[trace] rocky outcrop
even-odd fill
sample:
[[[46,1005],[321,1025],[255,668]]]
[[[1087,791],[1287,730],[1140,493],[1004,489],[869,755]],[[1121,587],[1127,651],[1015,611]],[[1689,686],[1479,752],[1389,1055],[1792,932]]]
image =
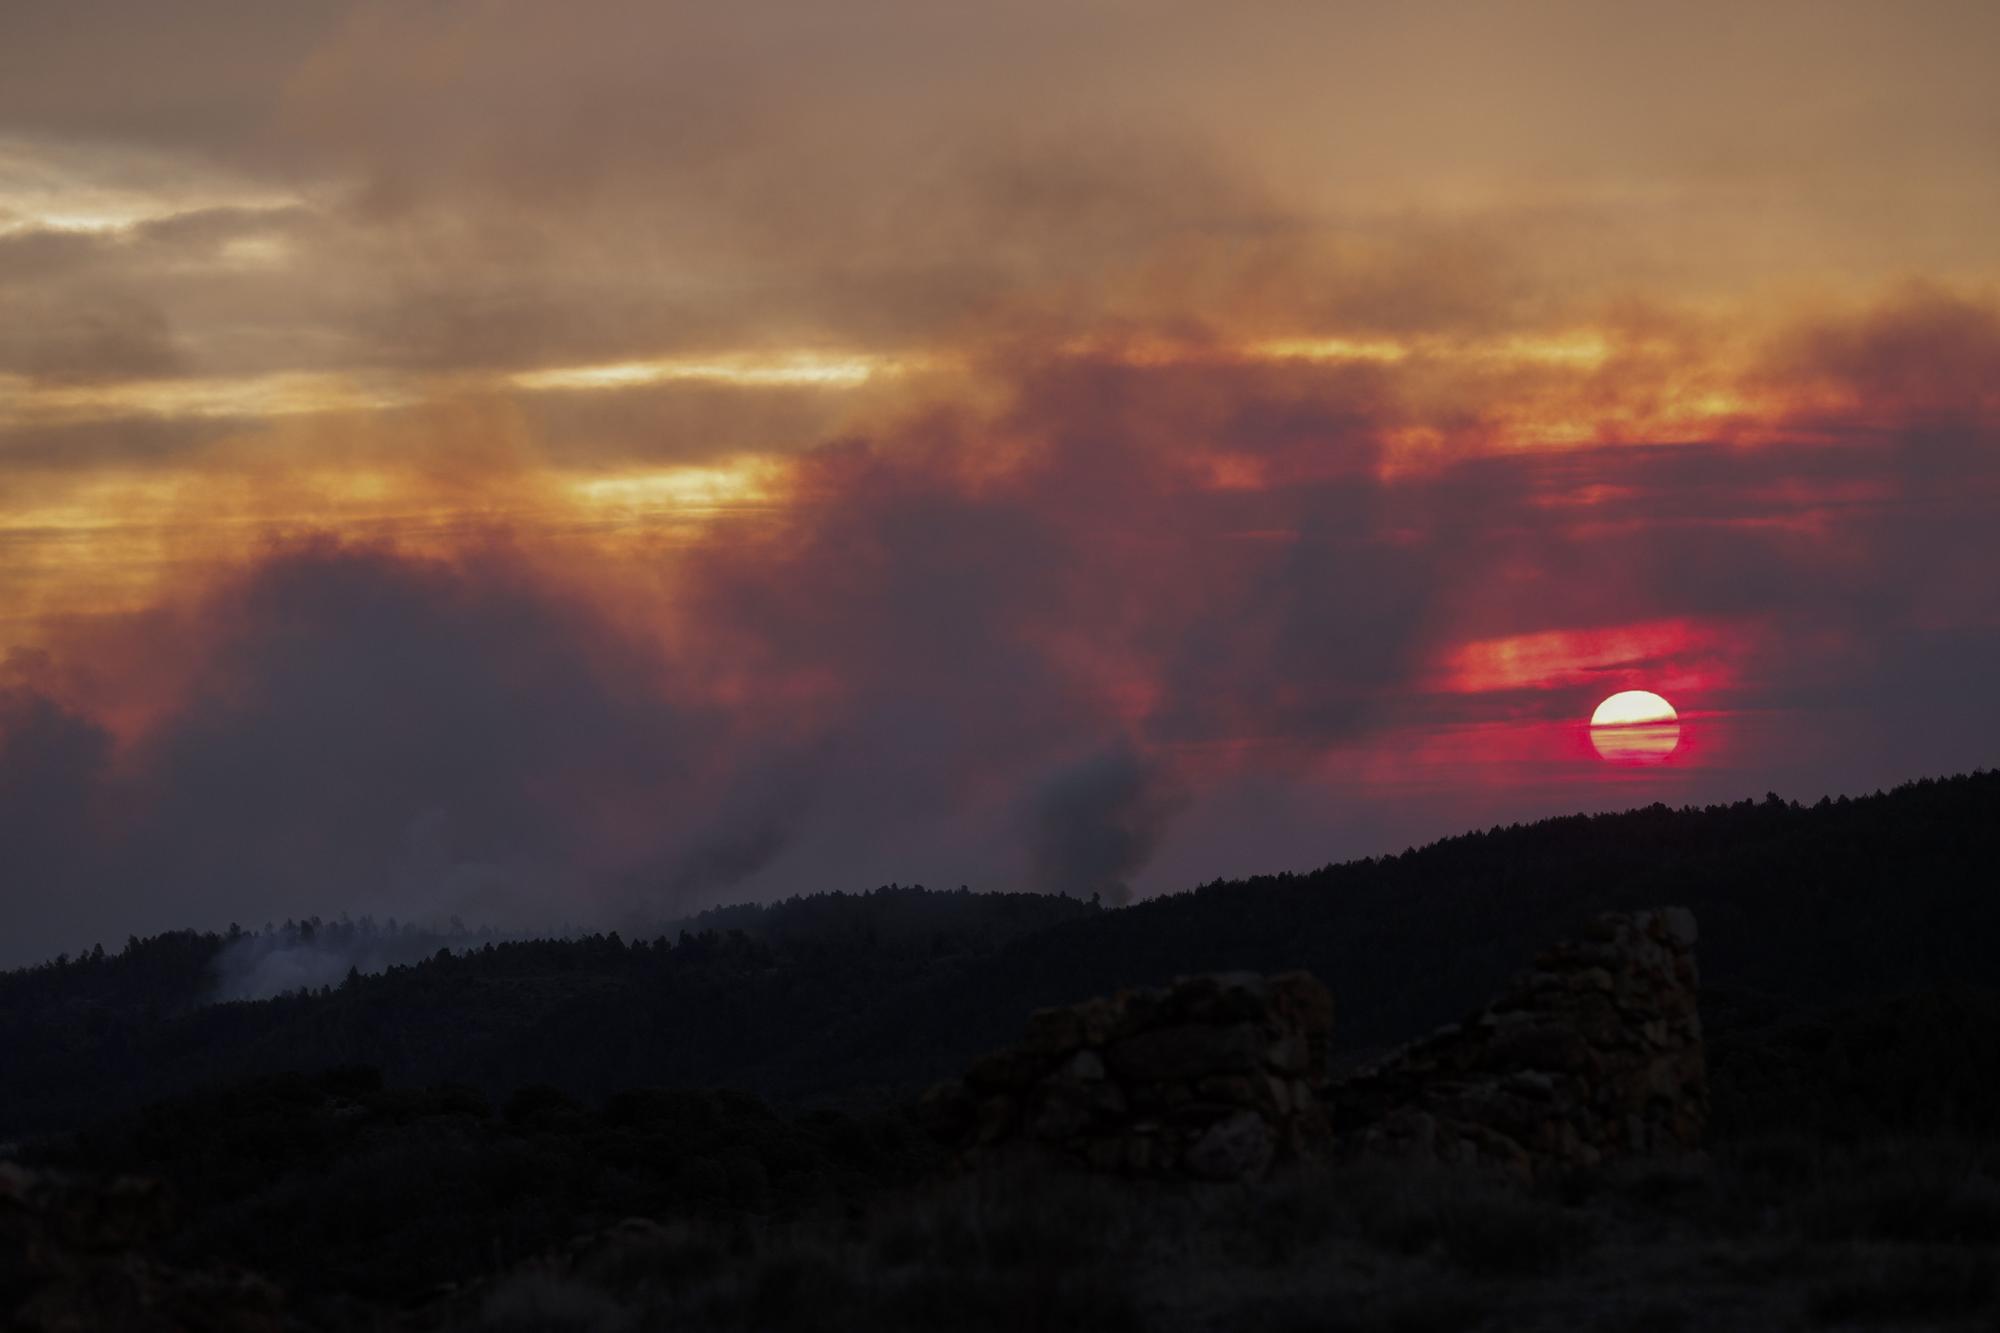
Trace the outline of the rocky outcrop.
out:
[[[299,1327],[284,1314],[279,1291],[263,1279],[232,1270],[183,1270],[159,1263],[143,1251],[161,1235],[167,1223],[165,1196],[156,1182],[123,1179],[97,1184],[0,1161],[0,1327],[21,1331],[120,1330],[204,1330],[213,1333],[274,1333]]]
[[[1297,972],[1266,978],[1244,972],[1183,978],[1164,990],[1134,990],[1032,1015],[1024,1041],[975,1062],[963,1080],[935,1087],[924,1097],[923,1112],[936,1134],[974,1156],[1023,1145],[1047,1150],[1100,1170],[1134,1174],[1185,1174],[1214,1181],[1258,1177],[1280,1156],[1308,1152],[1326,1139],[1326,1124],[1316,1090],[1324,1085],[1334,1006],[1326,988],[1309,974]]]
[[[1549,947],[1482,1012],[1430,1035],[1328,1090],[1336,1130],[1349,1150],[1451,1162],[1486,1162],[1529,1173],[1550,1166],[1590,1166],[1621,1157],[1669,1154],[1698,1148],[1708,1109],[1706,1070],[1697,999],[1694,918],[1682,908],[1600,916],[1580,937]]]
[[[1221,974],[1179,979],[1167,990],[1138,990],[1033,1014],[1024,1040],[976,1062],[963,1079],[931,1089],[922,1106],[933,1131],[974,1160],[1022,1147],[1046,1151],[1100,1170],[1221,1180],[1255,1178],[1283,1157],[1362,1154],[1501,1166],[1527,1176],[1549,1166],[1588,1166],[1625,1156],[1673,1153],[1697,1147],[1707,1112],[1706,1074],[1696,996],[1694,918],[1681,908],[1602,916],[1575,939],[1551,946],[1487,1008],[1333,1084],[1326,1067],[1334,1004],[1326,988],[1308,974]]]

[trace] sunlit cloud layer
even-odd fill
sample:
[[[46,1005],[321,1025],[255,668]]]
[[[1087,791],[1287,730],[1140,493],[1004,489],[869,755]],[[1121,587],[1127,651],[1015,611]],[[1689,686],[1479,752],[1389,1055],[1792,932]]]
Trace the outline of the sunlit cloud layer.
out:
[[[1578,808],[1860,788],[1993,761],[2000,725],[1978,683],[2000,665],[2000,161],[1990,66],[2000,11],[1980,3],[1228,5],[1093,3],[680,6],[76,1],[0,9],[0,842],[37,887],[0,898],[0,933],[21,958],[140,928],[358,909],[522,923],[653,918],[723,900],[910,879],[1120,896],[1384,849],[1469,826]],[[1681,717],[1663,762],[1606,764],[1584,726],[1597,700],[1628,687],[1665,693]]]

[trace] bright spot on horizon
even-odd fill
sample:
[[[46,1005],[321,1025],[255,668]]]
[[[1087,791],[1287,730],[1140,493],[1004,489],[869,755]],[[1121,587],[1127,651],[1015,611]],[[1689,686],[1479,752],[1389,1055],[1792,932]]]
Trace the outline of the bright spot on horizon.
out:
[[[1646,763],[1663,761],[1675,751],[1681,738],[1677,712],[1664,697],[1649,691],[1633,690],[1617,693],[1603,700],[1592,714],[1589,731],[1592,746],[1603,760],[1622,763]]]

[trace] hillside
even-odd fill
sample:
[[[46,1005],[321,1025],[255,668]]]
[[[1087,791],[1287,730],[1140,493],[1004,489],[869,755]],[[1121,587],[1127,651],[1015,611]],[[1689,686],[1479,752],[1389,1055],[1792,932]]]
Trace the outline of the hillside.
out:
[[[496,1098],[537,1083],[589,1100],[631,1087],[738,1087],[782,1101],[884,1106],[1010,1036],[1030,1008],[1200,970],[1309,968],[1330,983],[1340,1005],[1335,1044],[1350,1059],[1456,1016],[1479,1000],[1538,945],[1598,910],[1670,901],[1692,906],[1701,922],[1706,1013],[1717,1028],[1898,992],[1988,983],[2000,922],[1989,869],[2000,860],[2000,774],[1987,772],[1803,807],[1778,800],[1564,818],[1455,837],[1418,850],[1295,874],[1219,883],[1112,912],[1058,898],[896,890],[806,898],[764,909],[736,909],[674,939],[627,942],[615,936],[486,945],[267,1001],[210,1003],[227,937],[181,933],[0,976],[0,1136],[13,1137],[109,1116],[164,1096],[276,1072],[372,1065],[391,1083],[460,1083]]]

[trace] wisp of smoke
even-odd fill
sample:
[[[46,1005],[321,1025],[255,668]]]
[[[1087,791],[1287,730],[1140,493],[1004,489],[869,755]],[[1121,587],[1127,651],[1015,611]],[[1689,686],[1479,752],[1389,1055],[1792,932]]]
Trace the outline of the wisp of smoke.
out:
[[[1035,794],[1030,812],[1034,874],[1038,888],[1071,896],[1095,895],[1108,906],[1123,906],[1132,898],[1130,879],[1151,857],[1181,797],[1162,766],[1144,760],[1130,748],[1122,745],[1093,754],[1059,770]]]

